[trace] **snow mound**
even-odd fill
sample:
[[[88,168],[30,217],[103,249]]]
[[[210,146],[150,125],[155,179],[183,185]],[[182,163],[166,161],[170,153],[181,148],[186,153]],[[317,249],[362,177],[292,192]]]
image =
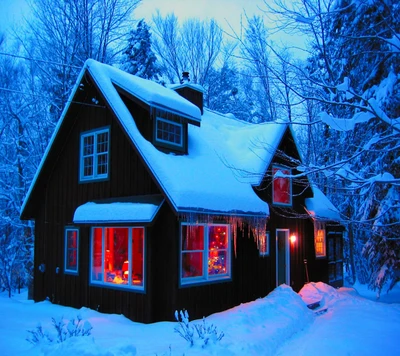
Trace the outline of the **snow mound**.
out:
[[[303,286],[299,293],[299,295],[306,304],[310,304],[320,302],[320,307],[326,307],[331,302],[335,300],[340,299],[340,295],[336,289],[322,282],[318,282],[316,283],[312,282]]]

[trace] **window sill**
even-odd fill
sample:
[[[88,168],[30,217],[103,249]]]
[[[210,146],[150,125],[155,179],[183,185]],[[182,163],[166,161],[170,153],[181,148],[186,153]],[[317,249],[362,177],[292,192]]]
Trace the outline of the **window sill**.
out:
[[[132,292],[142,293],[142,294],[146,293],[145,288],[144,286],[132,286],[121,284],[116,284],[97,282],[90,282],[89,286],[93,287],[97,287],[110,289],[117,290],[122,290]]]
[[[190,280],[192,281],[184,280],[185,281],[181,280],[180,279],[179,288],[183,288],[199,286],[210,284],[214,284],[221,283],[229,282],[233,281],[231,276],[223,276],[216,278],[202,279]]]

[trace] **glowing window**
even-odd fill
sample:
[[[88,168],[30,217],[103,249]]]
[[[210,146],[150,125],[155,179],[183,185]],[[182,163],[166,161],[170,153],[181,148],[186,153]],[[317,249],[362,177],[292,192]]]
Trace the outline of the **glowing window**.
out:
[[[183,141],[182,124],[174,122],[157,117],[156,120],[156,141],[163,143],[169,144],[174,146],[183,147]]]
[[[76,228],[65,228],[65,254],[64,271],[67,273],[78,274],[78,268],[79,264],[78,262],[79,250],[79,230]]]
[[[286,167],[277,166],[273,166],[272,170],[273,182],[273,188],[272,186],[273,194],[273,203],[278,205],[282,205],[289,206],[292,204],[292,182],[290,177],[291,173],[290,169]]]
[[[229,236],[229,225],[204,224],[194,225],[190,225],[182,224],[181,231],[181,284],[200,283],[214,280],[230,278],[231,259],[230,255],[231,243]]]
[[[118,286],[135,289],[144,290],[144,227],[129,228],[125,227],[92,228],[92,240],[91,277],[91,282],[95,284],[100,284]]]
[[[315,249],[315,253],[317,258],[321,258],[326,257],[326,237],[325,224],[319,222],[315,222],[314,241]]]
[[[270,237],[269,232],[266,232],[263,238],[258,239],[258,245],[259,255],[262,256],[269,256],[270,252],[269,253]]]
[[[109,129],[107,128],[82,134],[81,137],[80,166],[80,181],[86,181],[104,179],[108,178],[109,166]]]

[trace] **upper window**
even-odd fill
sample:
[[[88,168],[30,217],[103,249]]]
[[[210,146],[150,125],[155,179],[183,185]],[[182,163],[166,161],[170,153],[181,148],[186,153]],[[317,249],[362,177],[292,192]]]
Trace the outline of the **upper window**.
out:
[[[275,204],[288,206],[292,205],[292,184],[290,176],[292,171],[289,168],[280,166],[272,166],[273,186],[273,203]]]
[[[92,229],[91,251],[91,270],[90,277],[91,283],[114,286],[128,287],[133,289],[144,290],[144,227],[129,228],[125,227],[97,227]]]
[[[76,228],[65,228],[65,256],[64,271],[67,273],[78,274],[78,270],[79,242],[79,230]]]
[[[183,145],[183,128],[182,124],[167,120],[157,117],[156,120],[156,133],[155,137],[158,142],[164,143],[175,146],[182,147]]]
[[[325,224],[320,222],[315,221],[314,241],[315,249],[315,253],[317,258],[321,258],[326,257],[326,235]]]
[[[229,225],[221,225],[207,224],[193,225],[181,224],[181,262],[180,267],[181,271],[180,276],[181,284],[199,283],[230,278],[231,272],[231,246]]]
[[[108,178],[109,166],[109,128],[88,132],[81,135],[80,165],[80,180],[83,181],[104,179]]]

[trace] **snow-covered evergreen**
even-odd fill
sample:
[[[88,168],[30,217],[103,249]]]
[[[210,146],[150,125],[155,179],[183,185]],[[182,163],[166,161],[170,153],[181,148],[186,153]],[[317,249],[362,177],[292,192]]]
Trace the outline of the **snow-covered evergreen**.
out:
[[[157,59],[152,49],[152,42],[150,28],[143,19],[139,21],[136,29],[130,31],[128,38],[128,45],[125,49],[122,64],[122,69],[131,74],[133,74],[146,79],[154,80],[158,80],[159,70],[156,63]]]

